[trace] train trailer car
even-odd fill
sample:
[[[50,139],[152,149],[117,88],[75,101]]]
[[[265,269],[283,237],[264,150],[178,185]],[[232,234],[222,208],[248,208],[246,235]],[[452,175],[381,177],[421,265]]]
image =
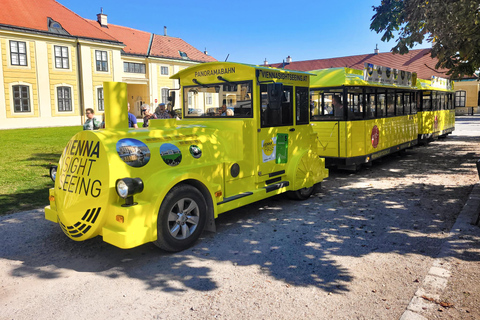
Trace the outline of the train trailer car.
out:
[[[455,112],[453,100],[454,94],[453,88],[454,84],[451,80],[435,77],[428,80],[420,79],[417,80],[417,88],[419,89],[418,108],[418,113],[419,133],[418,139],[420,144],[425,144],[437,138],[444,138],[455,130]]]
[[[150,127],[137,129],[127,127],[127,98],[126,83],[104,82],[106,129],[79,132],[70,140],[61,157],[57,168],[52,168],[51,174],[56,183],[49,193],[50,205],[45,208],[45,218],[60,225],[65,234],[73,240],[80,241],[100,235],[104,241],[121,248],[131,248],[151,241],[166,251],[179,251],[192,246],[203,230],[215,231],[214,219],[222,213],[286,191],[294,199],[306,199],[311,195],[315,186],[328,176],[324,161],[317,153],[316,136],[309,121],[309,74],[241,64],[213,62],[198,65],[182,70],[171,78],[179,79],[182,101],[183,119],[150,120]],[[175,95],[171,95],[173,105]]]
[[[365,71],[347,68],[334,68],[312,71],[316,76],[311,78],[311,119],[314,130],[318,135],[319,153],[321,157],[325,157],[327,165],[349,170],[356,170],[363,164],[369,164],[374,160],[389,154],[417,145],[418,127],[415,75],[404,71],[366,64]]]

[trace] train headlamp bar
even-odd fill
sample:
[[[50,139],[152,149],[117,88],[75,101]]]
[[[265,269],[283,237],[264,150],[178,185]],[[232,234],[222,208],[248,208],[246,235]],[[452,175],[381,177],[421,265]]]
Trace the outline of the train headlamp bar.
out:
[[[143,181],[139,178],[124,178],[122,179],[118,179],[116,182],[116,191],[119,196],[124,199],[125,199],[143,191],[144,187]]]
[[[57,170],[57,166],[55,165],[53,166],[51,166],[49,170],[49,175],[53,182],[55,182]]]

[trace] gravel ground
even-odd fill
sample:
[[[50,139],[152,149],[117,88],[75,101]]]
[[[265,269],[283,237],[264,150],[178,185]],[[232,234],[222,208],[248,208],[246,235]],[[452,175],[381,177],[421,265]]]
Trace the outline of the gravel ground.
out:
[[[318,194],[303,202],[295,202],[279,196],[224,214],[217,219],[217,233],[205,233],[195,247],[176,254],[164,253],[151,244],[128,250],[122,250],[105,243],[99,238],[83,242],[74,242],[64,236],[59,226],[44,219],[42,209],[0,217],[0,319],[70,319],[74,318],[123,319],[439,319],[480,319],[480,228],[457,221],[478,178],[475,162],[480,156],[480,146],[478,142],[480,117],[458,117],[456,131],[446,139],[409,150],[403,156],[390,156],[355,174],[333,170]],[[429,293],[429,278],[437,270],[445,270],[441,292]]]

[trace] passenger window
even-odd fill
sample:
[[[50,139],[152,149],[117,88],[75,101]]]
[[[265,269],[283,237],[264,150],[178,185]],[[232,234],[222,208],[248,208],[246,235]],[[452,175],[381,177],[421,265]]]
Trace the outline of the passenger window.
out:
[[[361,89],[355,89],[351,90],[352,93],[349,92],[348,97],[348,119],[355,120],[359,119],[363,119],[363,94]]]
[[[304,87],[296,87],[296,124],[308,124],[309,122],[309,101],[308,92],[309,94],[308,88]]]
[[[391,91],[387,93],[387,116],[394,116],[395,114],[395,103],[394,105],[395,94]]]
[[[396,96],[396,102],[395,106],[396,110],[396,115],[404,115],[404,104],[403,93],[398,93],[397,91]]]
[[[386,94],[384,93],[380,93],[378,94],[377,107],[377,118],[381,118],[386,116]]]
[[[261,127],[271,127],[280,126],[293,125],[293,88],[291,87],[284,86],[282,90],[274,95],[270,91],[270,95],[268,91],[273,89],[266,84],[261,84],[260,88],[261,94]]]

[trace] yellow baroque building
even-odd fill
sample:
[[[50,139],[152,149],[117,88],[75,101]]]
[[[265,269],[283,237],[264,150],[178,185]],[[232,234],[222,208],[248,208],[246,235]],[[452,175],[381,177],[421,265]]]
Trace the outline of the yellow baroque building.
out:
[[[96,21],[82,18],[54,0],[2,0],[0,18],[0,129],[81,125],[85,121],[85,108],[93,108],[97,118],[101,119],[104,110],[103,99],[103,81],[126,82],[131,110],[137,117],[141,116],[140,105],[145,104],[153,106],[166,101],[168,90],[178,88],[177,80],[168,79],[171,75],[191,65],[216,60],[193,47],[181,39],[167,36],[166,27],[163,36],[126,27],[107,24],[107,15],[99,13]]]

